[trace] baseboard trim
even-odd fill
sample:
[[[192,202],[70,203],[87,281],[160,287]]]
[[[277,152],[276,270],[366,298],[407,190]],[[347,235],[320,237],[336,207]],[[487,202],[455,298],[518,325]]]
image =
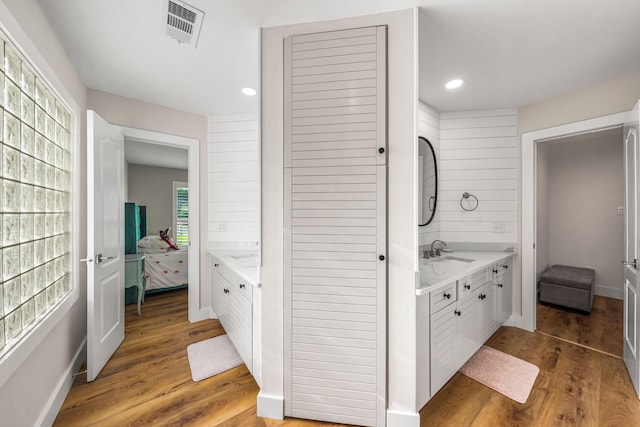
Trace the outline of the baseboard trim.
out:
[[[623,300],[624,298],[624,293],[623,289],[616,288],[596,285],[594,289],[594,294],[600,296],[616,299]]]
[[[57,384],[36,422],[35,426],[52,426],[66,397],[70,390],[74,380],[74,374],[78,371],[82,364],[86,359],[86,337],[76,352],[72,360]]]
[[[272,395],[265,394],[261,391],[259,391],[257,399],[257,414],[259,417],[277,419],[281,420],[284,419],[284,396]]]
[[[207,307],[205,307],[195,312],[193,318],[190,318],[189,321],[190,323],[194,323],[199,321],[206,320],[211,318],[210,314],[211,310]]]
[[[417,412],[414,413],[410,412],[404,412],[387,409],[387,415],[386,413],[387,420],[386,427],[420,427],[420,414]]]
[[[534,330],[527,328],[525,324],[523,316],[514,314],[512,314],[507,320],[504,324],[506,326],[512,326],[521,329],[526,330],[530,332],[534,332]]]

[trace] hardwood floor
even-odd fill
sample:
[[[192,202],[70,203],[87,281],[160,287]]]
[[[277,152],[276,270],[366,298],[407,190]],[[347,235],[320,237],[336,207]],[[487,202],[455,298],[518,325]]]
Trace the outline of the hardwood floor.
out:
[[[199,382],[192,382],[186,349],[189,344],[217,336],[225,332],[217,320],[207,320],[191,324],[187,321],[187,289],[146,296],[141,317],[137,316],[135,304],[126,305],[125,340],[94,382],[87,383],[85,374],[78,375],[55,421],[54,426],[208,426],[258,426],[277,427],[336,426],[329,424],[297,420],[277,420],[261,419],[256,416],[256,399],[259,388],[244,364],[236,368]]]
[[[490,339],[486,345],[533,363],[541,369],[527,402],[520,404],[458,373],[427,404],[421,411],[421,426],[578,426],[582,427],[599,426],[640,426],[640,404],[621,359],[549,336],[509,327],[502,327]]]
[[[574,310],[566,309],[560,307],[537,303],[537,331],[614,355],[619,357],[623,357],[623,301],[600,296],[594,296],[593,306],[590,314]]]
[[[192,382],[186,350],[188,344],[225,333],[217,320],[208,320],[192,324],[187,322],[187,290],[147,296],[141,317],[137,317],[135,304],[126,306],[126,339],[95,381],[87,384],[85,374],[78,375],[56,419],[55,426],[193,426],[336,427],[340,425],[292,419],[276,420],[257,418],[256,411],[257,384],[244,365],[199,382]],[[502,327],[486,344],[535,364],[542,369],[526,404],[519,404],[458,373],[444,387],[420,412],[422,426],[575,426],[640,426],[640,406],[621,359],[537,333],[531,333],[514,328]]]

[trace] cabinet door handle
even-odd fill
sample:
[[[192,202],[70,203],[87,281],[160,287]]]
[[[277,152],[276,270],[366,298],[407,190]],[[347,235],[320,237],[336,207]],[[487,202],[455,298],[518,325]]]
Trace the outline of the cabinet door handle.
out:
[[[504,286],[502,285],[504,284],[500,283],[496,285],[501,288]]]
[[[467,284],[466,285],[465,283],[464,288],[470,290],[471,286]]]
[[[484,294],[480,294],[479,297],[479,299],[484,300],[486,297],[486,295]]]
[[[239,288],[241,289],[244,289],[245,288],[245,284],[241,284],[243,283],[239,284]]]
[[[223,288],[223,291],[226,295],[227,294],[230,292],[229,289],[225,288],[224,290]]]
[[[457,316],[461,316],[461,311],[455,310],[454,312]]]
[[[215,267],[219,267],[219,264],[215,263],[214,266]]]
[[[506,264],[504,265],[503,266],[504,269],[508,269],[508,264]]]
[[[498,272],[498,270],[497,269],[493,269],[493,273],[497,274]]]
[[[449,293],[444,293],[443,296],[444,298],[449,299],[451,298],[451,294]]]

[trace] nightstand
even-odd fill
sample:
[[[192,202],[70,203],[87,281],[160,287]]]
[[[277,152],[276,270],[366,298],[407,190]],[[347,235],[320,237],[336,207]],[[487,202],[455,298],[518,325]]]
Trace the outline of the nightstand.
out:
[[[145,254],[129,254],[125,256],[125,279],[124,288],[137,287],[137,295],[138,315],[141,315],[141,304],[143,300],[146,281],[144,277],[145,271],[144,266]]]

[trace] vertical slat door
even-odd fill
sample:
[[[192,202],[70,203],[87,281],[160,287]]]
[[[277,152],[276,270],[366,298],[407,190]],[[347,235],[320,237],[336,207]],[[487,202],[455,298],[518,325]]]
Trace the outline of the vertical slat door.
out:
[[[289,37],[285,42],[285,257],[285,412],[287,416],[367,426],[385,425],[386,308],[386,27],[372,27]]]

